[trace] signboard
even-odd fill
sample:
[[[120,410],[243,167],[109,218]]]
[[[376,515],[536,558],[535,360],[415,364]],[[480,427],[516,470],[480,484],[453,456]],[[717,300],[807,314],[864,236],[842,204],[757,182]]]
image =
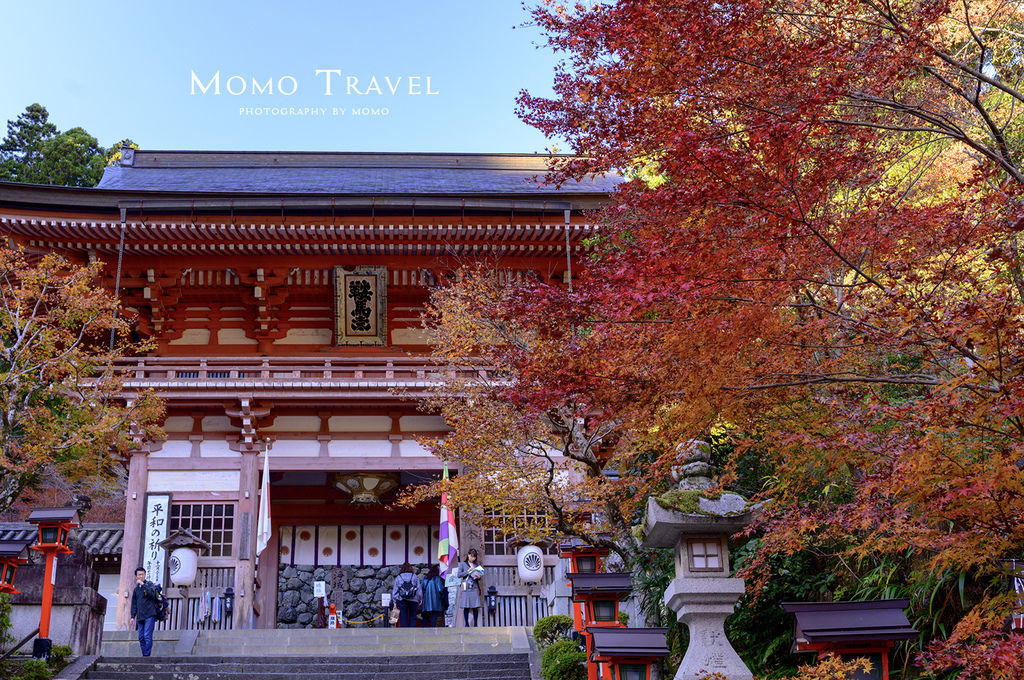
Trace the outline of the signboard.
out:
[[[315,598],[326,598],[326,581],[314,581],[313,586],[313,594]]]
[[[336,614],[331,614],[333,615],[329,615],[328,620],[327,629],[334,629],[338,628],[338,618]]]
[[[382,266],[349,267],[335,267],[335,304],[336,322],[335,337],[337,345],[387,345],[387,268]]]
[[[388,608],[391,604],[391,593],[383,592],[381,595],[381,606],[384,608]]]
[[[170,494],[151,494],[146,497],[145,523],[143,529],[143,553],[142,566],[146,571],[146,578],[155,584],[163,586],[164,570],[166,551],[159,545],[168,535]]]
[[[457,574],[457,569],[451,568],[448,572],[445,580],[445,584],[449,593],[449,606],[445,613],[445,627],[455,627],[455,613],[458,602],[459,588],[461,581]]]

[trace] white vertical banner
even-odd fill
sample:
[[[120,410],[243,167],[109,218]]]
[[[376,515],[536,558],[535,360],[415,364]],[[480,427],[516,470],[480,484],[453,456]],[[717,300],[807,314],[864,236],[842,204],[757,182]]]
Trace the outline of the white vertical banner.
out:
[[[146,503],[145,524],[143,528],[143,555],[142,566],[146,571],[146,577],[155,584],[163,586],[164,568],[166,552],[159,544],[167,538],[169,519],[170,494],[154,494],[146,496]]]
[[[1017,597],[1016,599],[1017,611],[1012,615],[1012,630],[1024,630],[1024,562],[1019,562],[1016,560],[1011,560],[1011,575],[1014,591]]]

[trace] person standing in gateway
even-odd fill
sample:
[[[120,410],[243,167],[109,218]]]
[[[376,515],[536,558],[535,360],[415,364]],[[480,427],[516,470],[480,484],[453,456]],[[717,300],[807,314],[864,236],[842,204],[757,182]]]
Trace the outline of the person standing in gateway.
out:
[[[131,600],[131,618],[130,625],[137,626],[139,641],[143,657],[149,657],[152,651],[153,635],[159,604],[159,591],[157,586],[146,579],[146,570],[140,567],[135,570],[136,583]]]

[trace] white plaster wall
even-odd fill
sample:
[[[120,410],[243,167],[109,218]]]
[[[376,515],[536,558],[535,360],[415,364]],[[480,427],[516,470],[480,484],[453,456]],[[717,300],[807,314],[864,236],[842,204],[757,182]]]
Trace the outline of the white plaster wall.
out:
[[[400,418],[400,428],[402,431],[425,432],[444,432],[452,430],[440,416],[426,415],[407,415]]]
[[[230,420],[227,416],[205,416],[201,422],[201,427],[204,432],[217,432],[238,431],[238,428],[232,427]]]
[[[195,471],[197,470],[179,471],[150,470],[148,474],[147,492],[204,491],[230,491],[237,492],[240,484],[240,470]]]
[[[103,626],[103,631],[112,631],[117,630],[116,620],[117,616],[117,602],[119,582],[119,574],[115,573],[100,573],[99,578],[98,592],[107,599],[107,606]]]
[[[200,328],[184,329],[181,337],[170,341],[168,345],[205,345],[209,344],[211,333],[209,329]]]
[[[191,432],[193,424],[193,418],[189,416],[171,416],[166,418],[162,428],[165,432],[184,433]]]
[[[391,442],[387,440],[335,440],[328,443],[328,452],[331,457],[389,457],[391,453]],[[276,451],[277,443],[274,449]]]
[[[254,345],[259,343],[256,339],[247,337],[244,329],[238,328],[223,328],[218,330],[217,337],[218,343],[224,345]]]
[[[328,427],[331,432],[390,432],[392,423],[390,416],[332,416],[328,421]]]
[[[229,441],[221,439],[210,439],[200,442],[199,452],[201,457],[239,457],[241,453],[231,450]]]
[[[274,419],[273,425],[269,427],[261,428],[262,431],[271,432],[318,432],[320,427],[320,418],[316,416],[279,416]]]
[[[161,448],[150,453],[150,457],[190,457],[192,449],[192,442],[187,440],[166,440],[163,444]]]
[[[399,443],[399,452],[401,457],[422,457],[427,456],[432,457],[429,451],[421,444],[414,440],[404,440]]]
[[[332,331],[328,328],[294,328],[289,329],[285,337],[275,341],[274,345],[288,345],[292,344],[313,345],[330,345],[332,338]]]
[[[270,451],[270,455],[272,460],[276,457],[316,457],[319,455],[320,443],[314,440],[279,440],[274,442]]]

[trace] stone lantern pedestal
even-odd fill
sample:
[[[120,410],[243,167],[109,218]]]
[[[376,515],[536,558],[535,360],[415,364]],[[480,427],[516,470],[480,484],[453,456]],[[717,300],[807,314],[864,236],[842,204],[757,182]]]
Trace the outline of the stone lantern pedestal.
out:
[[[725,635],[724,624],[744,590],[744,579],[729,577],[728,537],[746,526],[750,519],[746,500],[740,495],[725,493],[715,500],[702,497],[700,489],[684,489],[671,492],[668,498],[678,500],[682,510],[665,508],[653,498],[648,500],[642,545],[648,548],[675,548],[675,576],[665,593],[665,603],[689,629],[690,642],[674,680],[695,680],[703,672],[718,673],[730,680],[752,680],[752,675]]]

